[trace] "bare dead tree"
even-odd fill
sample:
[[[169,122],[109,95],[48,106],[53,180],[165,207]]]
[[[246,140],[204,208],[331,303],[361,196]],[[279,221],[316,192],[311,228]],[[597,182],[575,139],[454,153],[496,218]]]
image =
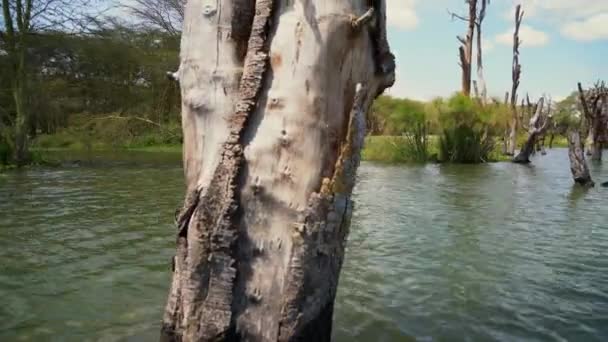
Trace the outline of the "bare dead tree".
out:
[[[547,132],[552,128],[553,124],[553,120],[551,119],[551,115],[553,108],[554,104],[552,99],[549,95],[546,99],[547,112],[546,117],[547,121],[548,120],[547,124],[547,128],[543,131],[537,139],[537,147],[536,151],[541,153],[542,156],[547,154],[545,147]]]
[[[136,19],[138,19],[143,25],[161,30],[177,37],[181,32],[184,16],[184,8],[186,0],[132,0],[133,4],[125,5]]]
[[[459,64],[462,70],[462,93],[466,96],[470,96],[471,92],[472,74],[472,64],[473,46],[475,31],[477,20],[477,0],[465,0],[465,2],[468,6],[468,15],[463,16],[450,12],[452,19],[458,19],[467,23],[467,32],[465,37],[457,36],[457,40],[462,44],[459,48]],[[485,4],[485,0],[481,0],[483,1]]]
[[[580,81],[578,84],[579,98],[583,114],[588,127],[588,145],[589,143],[588,155],[592,155],[592,160],[599,161],[602,159],[603,149],[607,139],[608,129],[608,89],[604,82],[598,81],[593,87],[585,92]]]
[[[584,146],[581,139],[579,129],[575,129],[568,132],[569,153],[570,167],[575,183],[584,186],[591,187],[595,185],[594,181],[592,180],[586,160],[584,150]]]
[[[480,92],[479,94],[481,102],[484,106],[487,102],[487,86],[484,75],[483,58],[483,49],[482,45],[483,41],[482,32],[482,28],[483,22],[486,16],[487,6],[490,1],[488,0],[481,0],[481,7],[475,23],[477,30],[477,83],[479,84]]]
[[[536,106],[536,110],[529,123],[528,130],[529,135],[527,140],[520,152],[513,160],[514,163],[526,164],[530,163],[530,157],[534,152],[537,140],[545,132],[549,125],[550,119],[550,112],[543,116],[543,108],[545,100],[542,96]]]
[[[512,118],[510,126],[510,131],[507,155],[514,155],[517,143],[517,131],[519,124],[517,109],[517,98],[518,100],[517,92],[520,82],[521,73],[522,69],[519,60],[519,49],[521,41],[519,37],[519,31],[523,19],[524,13],[521,9],[521,5],[517,5],[515,11],[515,28],[513,38],[513,51],[512,74],[511,106],[512,112]]]
[[[394,83],[395,62],[386,37],[386,1],[306,0],[295,6],[293,0],[223,0],[219,1],[189,0],[186,5],[180,58],[181,64],[176,75],[182,90],[182,119],[184,135],[184,166],[188,193],[183,208],[177,218],[177,245],[172,282],[163,320],[162,341],[330,341],[334,302],[352,210],[351,194],[365,134],[365,116],[375,98]]]

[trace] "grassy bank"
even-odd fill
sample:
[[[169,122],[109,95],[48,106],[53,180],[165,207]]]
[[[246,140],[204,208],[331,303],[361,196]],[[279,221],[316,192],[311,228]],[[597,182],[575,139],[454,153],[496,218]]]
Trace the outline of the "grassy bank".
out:
[[[95,137],[87,137],[69,132],[63,132],[58,134],[42,136],[35,140],[33,147],[35,151],[43,156],[45,151],[71,150],[78,151],[87,151],[122,150],[148,152],[181,153],[182,145],[172,140],[167,141],[167,137],[153,132],[149,132],[142,136],[124,139],[116,139],[109,141],[105,139],[95,139]],[[408,149],[406,138],[401,136],[371,136],[366,139],[365,147],[362,153],[362,160],[387,163],[411,163],[418,162]],[[437,161],[439,157],[439,137],[430,135],[428,143],[428,161]],[[493,150],[490,154],[489,162],[509,161],[510,157],[501,154],[502,142],[497,142]],[[564,137],[556,136],[553,143],[553,147],[567,147],[567,141]],[[522,135],[518,138],[520,146],[525,142],[526,136]]]
[[[407,145],[407,141],[405,137],[397,136],[371,136],[366,139],[365,147],[362,153],[363,160],[370,161],[390,163],[413,163],[418,161],[412,159],[411,154],[408,150]],[[502,141],[497,141],[491,154],[488,162],[493,162],[510,161],[511,157],[502,154]],[[437,161],[439,152],[439,140],[437,136],[430,136],[428,145],[429,155],[429,161]],[[553,148],[568,148],[568,143],[566,137],[556,136],[553,142]],[[527,138],[524,134],[518,138],[518,145],[522,146]],[[547,137],[546,144],[548,149],[549,140]]]
[[[370,161],[390,163],[410,163],[421,162],[412,158],[412,154],[408,150],[407,138],[400,136],[371,136],[366,139],[365,147],[362,153],[363,160]],[[428,153],[429,157],[427,162],[439,161],[439,137],[430,135],[428,143]],[[510,157],[503,156],[500,150],[500,146],[496,144],[495,149],[491,154],[489,162],[508,161]]]

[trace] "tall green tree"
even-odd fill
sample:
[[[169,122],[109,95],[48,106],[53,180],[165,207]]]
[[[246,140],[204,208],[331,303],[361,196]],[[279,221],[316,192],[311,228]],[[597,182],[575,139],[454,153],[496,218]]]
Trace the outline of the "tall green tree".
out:
[[[10,90],[14,107],[14,115],[5,112],[1,121],[5,131],[5,139],[8,140],[13,150],[13,158],[18,165],[22,165],[28,162],[28,126],[31,115],[30,103],[28,99],[29,93],[28,75],[31,67],[26,58],[35,34],[53,29],[58,30],[73,30],[84,25],[78,19],[83,18],[93,2],[88,0],[1,0],[2,14],[2,29],[0,33],[0,50],[6,57],[6,72],[10,80]]]

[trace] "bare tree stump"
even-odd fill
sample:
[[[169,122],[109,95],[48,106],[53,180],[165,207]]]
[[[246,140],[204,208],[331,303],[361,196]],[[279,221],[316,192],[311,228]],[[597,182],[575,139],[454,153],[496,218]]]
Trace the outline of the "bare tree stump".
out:
[[[333,307],[353,205],[350,199],[365,133],[365,116],[375,98],[394,83],[395,63],[386,39],[385,0],[321,0],[295,1],[287,0],[222,0],[218,1],[190,0],[186,6],[181,51],[181,65],[176,75],[182,88],[184,144],[184,163],[188,193],[183,209],[178,216],[177,250],[171,287],[163,321],[161,339],[165,341],[330,341]]]
[[[573,131],[568,134],[569,150],[570,167],[575,183],[585,186],[589,186],[591,187],[595,185],[591,177],[587,163],[585,158],[584,147],[581,141],[580,134],[578,131]]]

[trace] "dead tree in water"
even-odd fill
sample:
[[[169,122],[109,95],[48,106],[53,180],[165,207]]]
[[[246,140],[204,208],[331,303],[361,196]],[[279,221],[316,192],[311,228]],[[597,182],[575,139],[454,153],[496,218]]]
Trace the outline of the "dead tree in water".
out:
[[[529,135],[527,140],[520,152],[513,160],[514,163],[520,163],[525,164],[530,163],[530,157],[534,152],[536,145],[537,140],[546,130],[549,124],[550,120],[549,114],[543,117],[542,111],[543,113],[544,98],[541,98],[536,106],[536,111],[534,115],[530,120],[528,129]]]
[[[581,83],[578,83],[579,98],[584,116],[587,123],[588,131],[588,142],[589,148],[587,153],[592,156],[592,160],[599,161],[602,159],[603,145],[606,141],[608,130],[608,90],[603,82],[597,82],[594,88],[584,91]]]
[[[512,119],[510,125],[510,131],[507,152],[508,155],[514,155],[515,153],[517,142],[517,131],[519,123],[517,109],[517,91],[520,83],[521,71],[521,66],[519,62],[519,49],[521,42],[519,35],[520,27],[523,19],[524,13],[521,9],[521,5],[517,5],[515,12],[515,29],[513,37],[513,51],[512,74],[511,106],[512,112]]]
[[[462,70],[462,94],[469,97],[471,93],[473,47],[476,24],[477,24],[477,0],[465,0],[465,2],[468,6],[468,16],[461,16],[454,13],[450,13],[453,19],[457,18],[467,23],[467,32],[465,37],[457,36],[458,41],[462,44],[459,48],[459,64]],[[482,0],[485,5],[486,0]]]
[[[296,2],[289,0],[222,0],[218,1],[190,0],[186,4],[181,49],[181,64],[176,76],[182,91],[182,119],[184,135],[184,164],[187,187],[186,203],[177,218],[177,252],[173,262],[173,278],[163,320],[161,339],[165,341],[330,341],[333,307],[353,205],[350,199],[365,133],[365,116],[375,98],[394,83],[395,62],[386,38],[386,3],[382,0],[312,0]]]
[[[575,183],[585,186],[594,186],[595,184],[592,179],[589,170],[585,157],[584,148],[581,139],[579,130],[572,130],[568,135],[569,151],[570,167]]]
[[[545,147],[546,138],[548,130],[553,126],[553,120],[550,119],[551,117],[553,102],[551,97],[550,97],[546,99],[547,112],[546,117],[548,120],[548,126],[540,135],[537,139],[536,141],[537,145],[536,147],[536,151],[541,153],[541,155],[546,155],[547,153]]]
[[[509,139],[509,137],[510,129],[507,128],[504,132],[502,139],[503,144],[502,149],[502,154],[504,155],[508,155]],[[508,90],[505,94],[504,103],[505,107],[509,107],[509,94]]]
[[[475,23],[477,31],[477,82],[475,83],[479,85],[479,95],[480,100],[483,105],[487,104],[487,86],[484,75],[483,61],[482,34],[482,25],[484,20],[486,16],[486,10],[489,0],[481,0],[481,7]]]

